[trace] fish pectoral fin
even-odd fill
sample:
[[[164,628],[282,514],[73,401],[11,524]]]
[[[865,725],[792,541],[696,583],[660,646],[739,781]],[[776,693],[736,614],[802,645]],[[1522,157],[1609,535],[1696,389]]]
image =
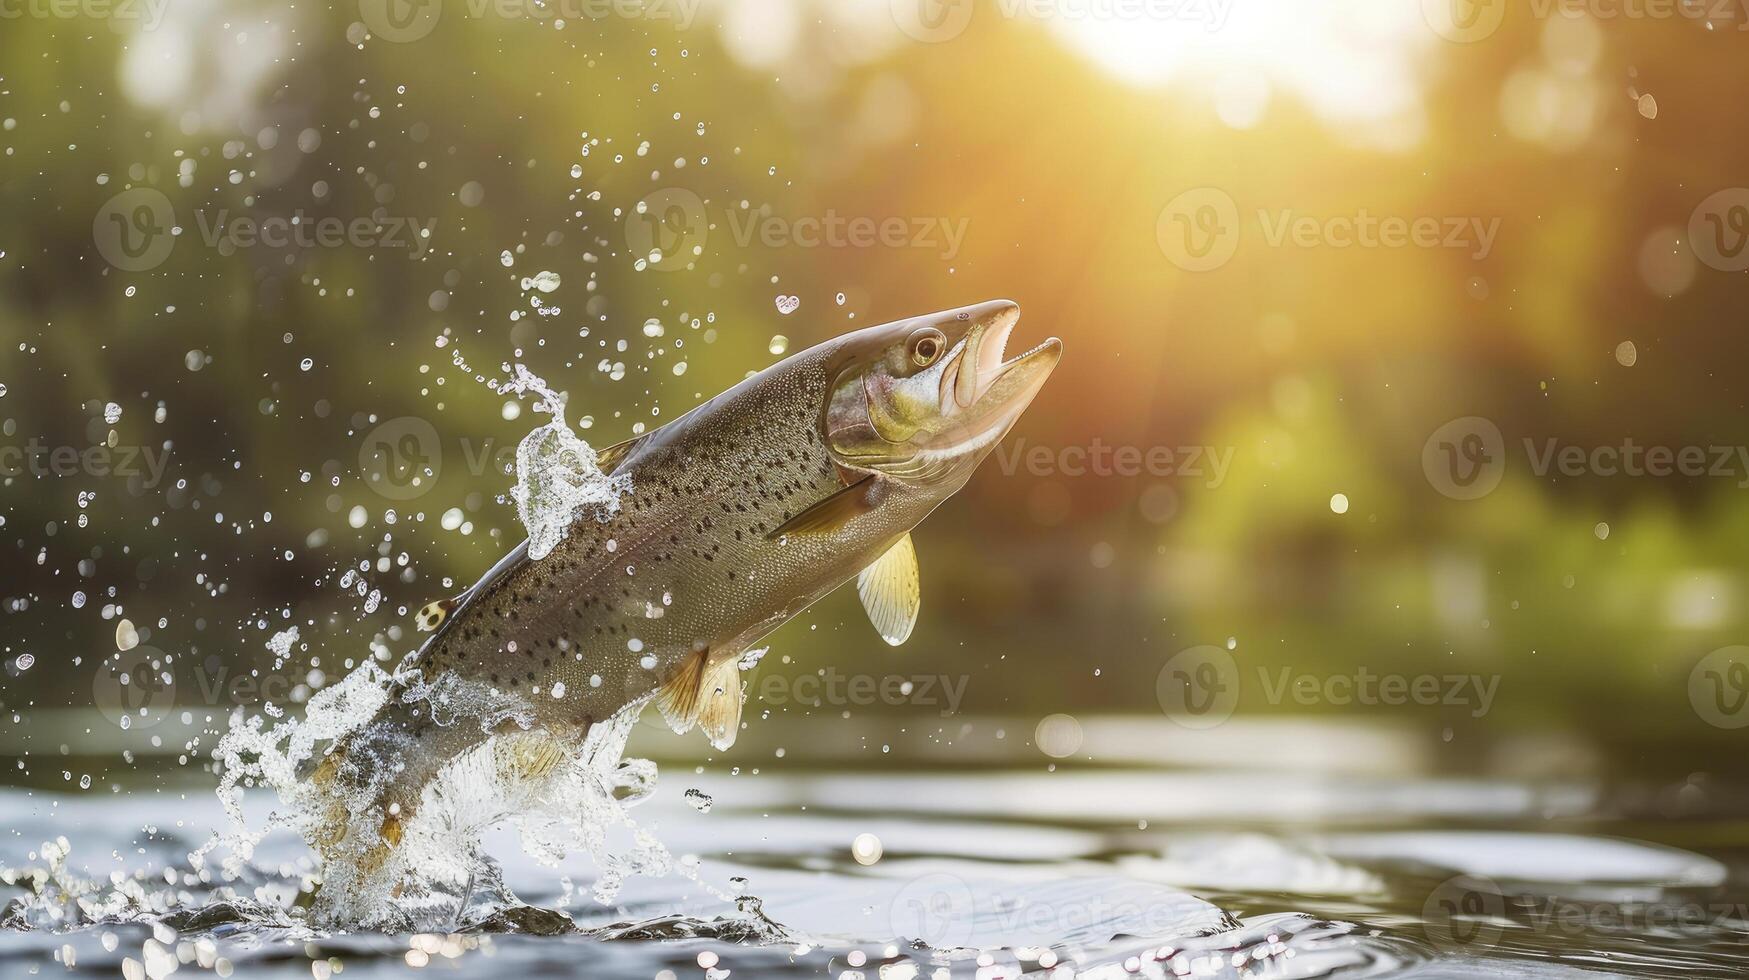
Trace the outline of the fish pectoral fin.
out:
[[[873,625],[887,643],[894,646],[903,644],[913,631],[920,610],[920,571],[911,535],[906,533],[878,559],[860,572],[857,579],[857,589],[863,605]]]
[[[788,534],[832,533],[838,531],[856,518],[873,510],[880,498],[881,488],[874,475],[870,474],[853,484],[849,485],[807,508],[768,533],[767,537],[772,540]]]
[[[709,650],[701,650],[688,657],[662,685],[658,692],[657,703],[665,719],[675,732],[682,733],[698,725],[715,748],[723,750],[732,746],[738,733],[742,703],[739,657],[727,657],[712,665]]]
[[[433,631],[445,621],[449,615],[460,603],[460,596],[427,603],[416,615],[416,626],[419,631],[426,632]]]

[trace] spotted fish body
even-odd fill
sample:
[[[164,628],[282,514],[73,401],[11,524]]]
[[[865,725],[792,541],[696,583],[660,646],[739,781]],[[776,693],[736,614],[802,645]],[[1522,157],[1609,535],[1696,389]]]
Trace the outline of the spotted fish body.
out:
[[[860,572],[865,603],[889,642],[902,640],[916,611],[915,560],[907,533],[968,480],[972,470],[1030,401],[1059,355],[1055,340],[1007,365],[1000,362],[1002,342],[1018,315],[1013,304],[999,301],[862,330],[789,357],[656,431],[602,453],[602,469],[630,483],[614,513],[580,515],[549,556],[530,560],[525,542],[464,594],[420,613],[435,633],[403,667],[401,681],[364,738],[340,741],[317,775],[369,803],[348,805],[347,821],[379,825],[383,846],[393,846],[424,792],[448,762],[500,736],[511,740],[501,764],[528,778],[569,762],[592,727],[632,705],[654,700],[677,731],[698,724],[720,749],[733,743],[741,716],[740,659],[757,640]],[[464,713],[446,699],[466,695],[477,706]],[[481,698],[503,710],[477,710]]]

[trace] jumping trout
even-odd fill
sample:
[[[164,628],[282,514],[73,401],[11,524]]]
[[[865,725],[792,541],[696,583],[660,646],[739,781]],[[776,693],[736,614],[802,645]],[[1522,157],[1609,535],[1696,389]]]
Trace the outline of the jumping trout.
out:
[[[1020,314],[1016,303],[996,301],[862,329],[790,356],[658,429],[599,453],[599,469],[630,484],[616,512],[578,517],[549,556],[531,560],[526,541],[466,592],[421,609],[417,626],[434,632],[407,662],[421,681],[419,694],[401,680],[372,722],[339,739],[319,761],[313,780],[336,800],[333,825],[313,841],[329,856],[351,854],[355,862],[378,867],[425,803],[443,766],[492,741],[504,749],[489,757],[516,777],[537,777],[575,759],[591,727],[629,707],[653,701],[676,732],[698,726],[719,750],[733,744],[742,711],[741,659],[751,645],[853,576],[872,625],[889,644],[901,644],[913,630],[920,602],[918,565],[909,532],[963,484],[1030,403],[1061,358],[1056,338],[1004,361],[1004,345]]]

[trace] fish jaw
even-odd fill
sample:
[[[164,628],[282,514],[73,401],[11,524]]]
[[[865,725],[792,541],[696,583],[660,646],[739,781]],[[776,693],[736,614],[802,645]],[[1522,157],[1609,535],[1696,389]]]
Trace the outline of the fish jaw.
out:
[[[953,311],[953,317],[970,319],[971,324],[943,376],[940,411],[955,422],[928,448],[935,453],[962,455],[987,449],[1003,436],[1030,405],[1061,359],[1062,343],[1054,336],[1012,359],[1004,360],[1007,342],[1020,317],[1019,305],[1007,300],[998,300]]]

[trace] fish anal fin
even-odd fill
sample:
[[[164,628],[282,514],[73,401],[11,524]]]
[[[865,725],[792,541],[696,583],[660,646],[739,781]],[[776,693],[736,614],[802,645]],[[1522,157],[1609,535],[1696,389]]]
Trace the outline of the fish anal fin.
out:
[[[447,619],[449,615],[460,603],[460,597],[454,597],[427,603],[416,615],[416,626],[419,631],[426,632],[433,631]]]
[[[879,501],[880,485],[872,473],[810,506],[767,534],[771,540],[790,534],[831,534],[843,528],[856,518],[872,511]]]
[[[902,536],[879,558],[860,572],[857,579],[857,589],[863,605],[873,625],[887,643],[894,646],[904,643],[914,628],[920,608],[920,574],[915,550],[910,533]]]
[[[738,733],[742,704],[742,686],[740,676],[740,657],[719,658],[713,664],[710,650],[706,649],[692,653],[662,685],[657,694],[657,704],[669,726],[679,734],[697,725],[716,749],[723,750],[732,746]]]
[[[743,698],[738,657],[729,657],[706,668],[703,675],[700,694],[699,726],[715,749],[725,750],[733,745],[738,734]]]

